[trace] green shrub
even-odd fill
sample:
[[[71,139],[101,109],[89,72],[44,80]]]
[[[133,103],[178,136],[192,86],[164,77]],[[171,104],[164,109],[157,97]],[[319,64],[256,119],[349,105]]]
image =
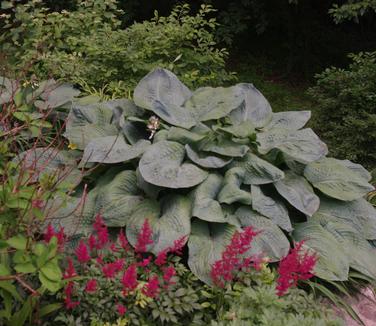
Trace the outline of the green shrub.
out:
[[[3,51],[7,53],[10,60],[21,69],[32,61],[31,71],[41,78],[51,75],[80,85],[87,89],[95,88],[100,89],[105,87],[108,93],[123,97],[128,95],[139,80],[148,72],[157,66],[164,67],[174,71],[190,86],[196,87],[205,84],[217,85],[233,79],[233,75],[226,72],[224,68],[227,55],[226,49],[217,49],[214,34],[217,24],[214,18],[207,18],[213,10],[210,6],[203,5],[195,15],[190,15],[190,9],[188,5],[177,6],[168,17],[159,17],[157,11],[153,20],[134,24],[126,28],[121,27],[121,19],[124,13],[117,9],[116,0],[77,0],[77,10],[72,11],[50,12],[37,0],[15,5],[12,16],[8,18],[9,28],[4,37]]]
[[[372,168],[376,167],[376,153],[374,149],[376,141],[376,97],[375,93],[376,85],[376,52],[371,53],[361,53],[357,55],[351,55],[352,62],[348,69],[330,68],[317,76],[317,85],[308,91],[317,104],[314,114],[314,127],[323,138],[329,145],[331,155],[336,156],[343,159],[347,158],[363,164],[367,167]]]

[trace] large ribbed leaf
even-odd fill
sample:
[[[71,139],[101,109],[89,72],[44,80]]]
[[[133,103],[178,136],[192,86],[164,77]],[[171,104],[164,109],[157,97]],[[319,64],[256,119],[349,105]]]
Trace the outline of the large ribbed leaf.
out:
[[[149,197],[155,199],[158,197],[159,193],[163,188],[160,187],[149,183],[144,180],[138,168],[136,170],[137,184],[138,188],[139,188]]]
[[[95,138],[109,136],[113,136],[118,134],[118,128],[113,124],[111,124],[113,113],[112,109],[103,104],[97,104],[93,105],[83,106],[76,105],[72,108],[68,116],[65,135],[64,135],[71,143],[77,146],[77,148],[83,150],[89,142]]]
[[[108,101],[101,103],[104,105],[112,110],[112,111],[120,113],[125,117],[140,117],[144,114],[144,110],[141,108],[136,106],[133,101],[126,99],[115,99],[113,100]]]
[[[289,232],[292,230],[292,226],[290,220],[287,209],[283,203],[279,200],[265,195],[259,186],[251,185],[252,204],[252,208],[256,211],[272,220],[276,225]]]
[[[191,201],[188,197],[177,195],[172,195],[164,198],[160,203],[154,200],[147,199],[140,203],[135,210],[127,224],[126,232],[129,242],[134,246],[136,245],[139,233],[146,219],[148,220],[153,232],[153,244],[148,247],[148,251],[157,254],[163,250],[173,246],[175,241],[185,237],[187,240],[191,230]]]
[[[141,125],[143,124],[139,122],[130,121],[123,119],[120,124],[121,130],[125,137],[128,142],[133,145],[142,140],[148,139],[150,135],[145,128],[145,125]]]
[[[250,121],[254,126],[259,128],[264,126],[271,120],[272,116],[272,110],[270,105],[263,95],[251,84],[244,83],[240,83],[235,86],[242,90],[244,98],[244,105],[235,110],[230,113],[230,118],[233,124],[239,124],[244,121]]]
[[[293,237],[295,241],[305,241],[304,247],[312,249],[319,256],[313,272],[319,277],[327,280],[340,281],[344,281],[348,279],[348,275],[350,262],[350,258],[341,244],[337,242],[333,235],[323,228],[318,222],[310,221],[311,222],[300,223],[294,226]]]
[[[358,172],[346,167],[336,159],[330,158],[324,158],[319,161],[308,164],[305,169],[304,176],[311,182],[313,186],[317,188],[328,196],[341,200],[348,201],[354,200],[362,197],[375,188],[367,182]]]
[[[231,241],[233,235],[236,230],[236,227],[225,223],[209,223],[199,220],[192,221],[192,228],[188,243],[189,253],[188,264],[192,272],[202,281],[208,284],[213,284],[210,275],[212,266],[216,261],[221,259],[221,256],[226,247]]]
[[[98,138],[93,139],[85,148],[84,153],[82,159],[82,163],[94,162],[103,163],[116,163],[128,161],[135,158],[140,157],[144,152],[150,145],[150,142],[145,140],[139,140],[136,144],[132,145],[127,144],[122,134],[117,136],[109,136]]]
[[[306,123],[307,123],[311,116],[311,111],[285,111],[283,112],[274,113],[271,121],[266,127],[265,125],[265,130],[277,129],[279,128],[291,130],[297,130],[303,128]]]
[[[134,100],[136,105],[147,110],[152,111],[162,119],[173,125],[185,128],[190,128],[196,124],[196,123],[190,112],[185,109],[182,105],[187,99],[191,97],[191,91],[170,71],[163,69],[157,68],[145,76],[139,83],[135,89],[134,94]]]
[[[368,182],[371,181],[372,178],[371,173],[366,170],[362,165],[351,162],[353,161],[347,160],[335,160],[339,163],[343,165],[357,174]]]
[[[155,185],[170,188],[188,188],[196,185],[202,182],[207,177],[207,173],[191,163],[183,163],[185,152],[184,146],[176,142],[166,141],[161,141],[154,144],[147,149],[143,155],[139,163],[139,170],[144,179],[148,182]]]
[[[285,178],[274,183],[275,187],[281,196],[285,198],[290,204],[305,214],[311,216],[318,210],[320,203],[319,197],[315,194],[311,185],[307,181],[304,177],[299,176],[294,173],[290,171],[285,171]]]
[[[327,147],[310,128],[296,131],[291,131],[287,129],[274,129],[269,131],[263,132],[257,134],[257,140],[260,145],[258,149],[261,154],[266,154],[273,149],[278,149],[289,156],[296,161],[307,164],[307,163],[315,161],[325,156],[328,152]]]
[[[137,186],[136,172],[127,170],[119,173],[108,183],[102,186],[98,185],[96,189],[97,194],[95,202],[95,207],[94,212],[99,213],[100,212],[107,226],[112,227],[124,227],[137,205],[141,202],[143,198]]]
[[[212,173],[208,176],[205,181],[200,184],[193,192],[193,210],[192,214],[193,216],[209,222],[226,222],[221,206],[216,199],[222,185],[223,178],[221,175]]]
[[[194,150],[187,144],[185,147],[187,155],[190,160],[198,165],[203,167],[206,168],[221,168],[225,166],[230,163],[231,163],[232,159],[227,157],[225,158],[218,155],[211,154],[206,152],[207,153],[201,152],[197,152]]]
[[[376,256],[373,248],[359,233],[356,229],[347,224],[343,223],[340,221],[327,220],[324,216],[319,219],[321,226],[333,235],[333,236],[343,248],[345,252],[346,252],[350,262],[350,267],[355,269],[376,280]]]
[[[56,108],[64,105],[72,103],[73,99],[79,95],[80,91],[72,87],[72,85],[64,83],[60,84],[53,80],[50,80],[40,86],[36,93],[40,93],[40,98],[44,101],[36,101],[35,105],[39,108],[45,110]]]
[[[220,203],[231,204],[235,202],[239,202],[244,204],[248,204],[248,205],[252,203],[251,195],[249,191],[245,191],[240,188],[244,180],[245,170],[239,167],[235,167],[227,171],[224,178],[223,182],[223,186],[221,190],[218,195],[218,200]]]
[[[281,179],[284,178],[284,172],[279,169],[270,163],[260,158],[252,153],[248,152],[242,159],[233,163],[234,166],[238,166],[244,168],[245,172],[244,179],[244,184],[249,184],[258,185],[272,183]]]
[[[192,115],[197,122],[200,121],[216,120],[226,116],[232,111],[240,107],[243,103],[244,99],[243,94],[240,88],[235,86],[230,87],[219,87],[215,88],[209,87],[198,88],[185,103],[184,106]]]
[[[171,127],[168,132],[167,138],[168,140],[178,142],[182,144],[190,144],[198,142],[206,137],[206,135],[204,134],[199,134],[182,128],[172,127]]]
[[[248,146],[240,144],[228,139],[224,139],[220,138],[212,141],[208,142],[203,146],[201,148],[202,151],[210,152],[225,156],[232,157],[242,157],[248,152],[249,148]]]
[[[255,133],[255,127],[252,123],[251,121],[243,121],[237,125],[233,125],[229,126],[216,128],[216,130],[224,131],[225,132],[236,137],[241,138],[247,138],[253,136]]]
[[[13,160],[16,162],[20,162],[25,170],[34,171],[30,181],[34,182],[46,175],[54,179],[59,182],[63,182],[71,185],[75,187],[81,182],[83,174],[77,167],[75,157],[67,151],[59,151],[58,149],[52,148],[41,148],[31,149],[20,154]]]
[[[376,240],[376,209],[368,202],[363,198],[352,201],[344,202],[339,200],[323,197],[320,200],[320,205],[319,210],[315,213],[314,217],[324,217],[329,220],[338,221],[349,224],[356,229],[365,239],[372,240]]]
[[[278,261],[289,253],[290,243],[278,226],[269,219],[252,210],[250,207],[243,206],[236,210],[235,215],[239,221],[242,227],[248,226],[252,226],[254,230],[261,232],[253,239],[251,248],[249,252],[251,254],[260,254],[265,257],[268,257],[270,262]]]

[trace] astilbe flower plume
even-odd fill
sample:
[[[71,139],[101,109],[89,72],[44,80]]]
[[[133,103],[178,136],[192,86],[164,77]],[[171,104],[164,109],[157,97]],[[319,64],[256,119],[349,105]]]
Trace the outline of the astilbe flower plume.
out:
[[[117,304],[116,307],[117,311],[120,316],[123,316],[126,312],[127,310],[125,306],[121,304]]]
[[[48,243],[51,241],[52,237],[56,237],[59,251],[63,251],[66,240],[66,236],[64,232],[64,228],[60,228],[60,229],[57,233],[51,224],[48,224],[48,225],[43,236],[44,241],[47,243]]]
[[[169,253],[173,253],[179,255],[183,254],[182,253],[182,249],[184,246],[188,237],[184,236],[174,241],[173,247],[169,247],[159,252],[154,262],[157,266],[161,266],[166,264],[167,262],[167,256]]]
[[[167,286],[171,284],[173,284],[171,280],[173,276],[177,275],[176,274],[176,271],[174,267],[172,266],[168,266],[163,269],[163,279],[165,282]]]
[[[147,296],[151,298],[153,298],[157,296],[160,290],[159,284],[159,280],[157,275],[154,275],[150,277],[147,284],[142,288],[142,293]]]
[[[100,214],[97,214],[96,217],[93,227],[96,232],[97,236],[96,243],[96,248],[98,249],[102,249],[109,241],[109,235],[107,227],[104,222]]]
[[[76,271],[74,267],[73,261],[69,256],[68,261],[68,266],[64,272],[63,274],[63,278],[65,279],[69,279],[74,277],[78,275],[77,274]]]
[[[117,237],[118,242],[120,245],[122,249],[127,250],[129,249],[129,244],[125,236],[123,229],[121,229],[118,235],[118,239]]]
[[[67,285],[64,291],[65,295],[64,304],[65,302],[65,307],[68,309],[72,309],[81,303],[78,301],[72,301],[72,296],[73,292],[74,284],[71,280]]]
[[[93,293],[96,292],[97,288],[97,281],[95,279],[91,279],[86,283],[85,290],[85,291],[89,293]]]
[[[298,280],[307,280],[314,277],[313,270],[317,261],[317,257],[315,254],[311,254],[307,251],[303,251],[302,246],[303,248],[304,241],[296,243],[294,248],[290,250],[289,254],[281,260],[278,268],[278,272],[279,276],[277,280],[277,286],[276,288],[278,297],[287,293],[288,289],[297,285]]]
[[[147,246],[153,244],[152,235],[152,230],[148,220],[146,218],[139,233],[137,238],[137,242],[135,247],[135,251],[139,253],[146,252],[147,250]]]
[[[75,252],[78,262],[83,263],[87,263],[91,258],[87,247],[83,241],[81,240],[79,243],[79,244],[75,250]]]
[[[124,265],[124,259],[118,259],[114,262],[105,264],[102,266],[102,271],[103,275],[107,278],[112,278],[123,269]]]
[[[235,275],[235,272],[242,268],[251,266],[252,259],[242,257],[251,247],[251,243],[258,232],[254,231],[252,227],[249,226],[244,228],[242,232],[236,231],[233,236],[230,243],[223,252],[221,259],[216,261],[212,266],[210,275],[212,280],[214,284],[222,288],[226,282],[232,281]]]
[[[124,292],[129,291],[127,290],[131,291],[134,290],[138,286],[137,275],[137,268],[135,264],[130,265],[124,273],[122,279],[122,283]]]

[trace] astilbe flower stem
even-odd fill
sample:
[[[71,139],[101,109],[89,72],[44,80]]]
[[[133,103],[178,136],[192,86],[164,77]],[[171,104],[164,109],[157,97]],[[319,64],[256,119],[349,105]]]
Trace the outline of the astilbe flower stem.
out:
[[[288,289],[294,286],[296,286],[299,280],[308,280],[314,276],[313,270],[318,259],[315,254],[311,254],[307,251],[303,251],[304,240],[296,243],[294,248],[290,250],[289,254],[280,261],[278,269],[278,273],[277,286],[276,288],[278,297],[287,293]]]

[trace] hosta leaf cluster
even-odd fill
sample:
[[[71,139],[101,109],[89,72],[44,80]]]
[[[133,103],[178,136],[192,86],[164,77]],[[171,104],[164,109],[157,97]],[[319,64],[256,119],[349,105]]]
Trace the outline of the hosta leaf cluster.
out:
[[[211,264],[218,259],[235,231],[250,225],[260,231],[249,254],[263,254],[276,262],[288,253],[291,241],[305,240],[305,246],[318,254],[319,259],[315,271],[317,276],[329,280],[346,280],[350,267],[376,279],[376,259],[372,253],[369,240],[376,240],[376,211],[363,197],[375,188],[369,184],[370,174],[361,166],[351,162],[326,157],[328,148],[311,129],[304,127],[310,117],[310,112],[305,111],[273,113],[269,103],[252,84],[240,84],[230,87],[205,87],[192,91],[182,84],[174,74],[164,69],[156,69],[142,79],[134,90],[134,102],[123,99],[86,105],[74,104],[69,113],[65,136],[81,152],[81,168],[89,168],[95,163],[101,163],[108,171],[97,180],[95,188],[89,192],[81,223],[89,223],[96,212],[101,211],[108,225],[114,227],[126,227],[129,241],[134,245],[137,240],[136,235],[147,218],[153,230],[154,242],[148,249],[155,254],[173,245],[174,241],[183,238],[188,242],[190,268],[199,278],[208,283]],[[151,134],[149,118],[153,115],[160,119]]]

